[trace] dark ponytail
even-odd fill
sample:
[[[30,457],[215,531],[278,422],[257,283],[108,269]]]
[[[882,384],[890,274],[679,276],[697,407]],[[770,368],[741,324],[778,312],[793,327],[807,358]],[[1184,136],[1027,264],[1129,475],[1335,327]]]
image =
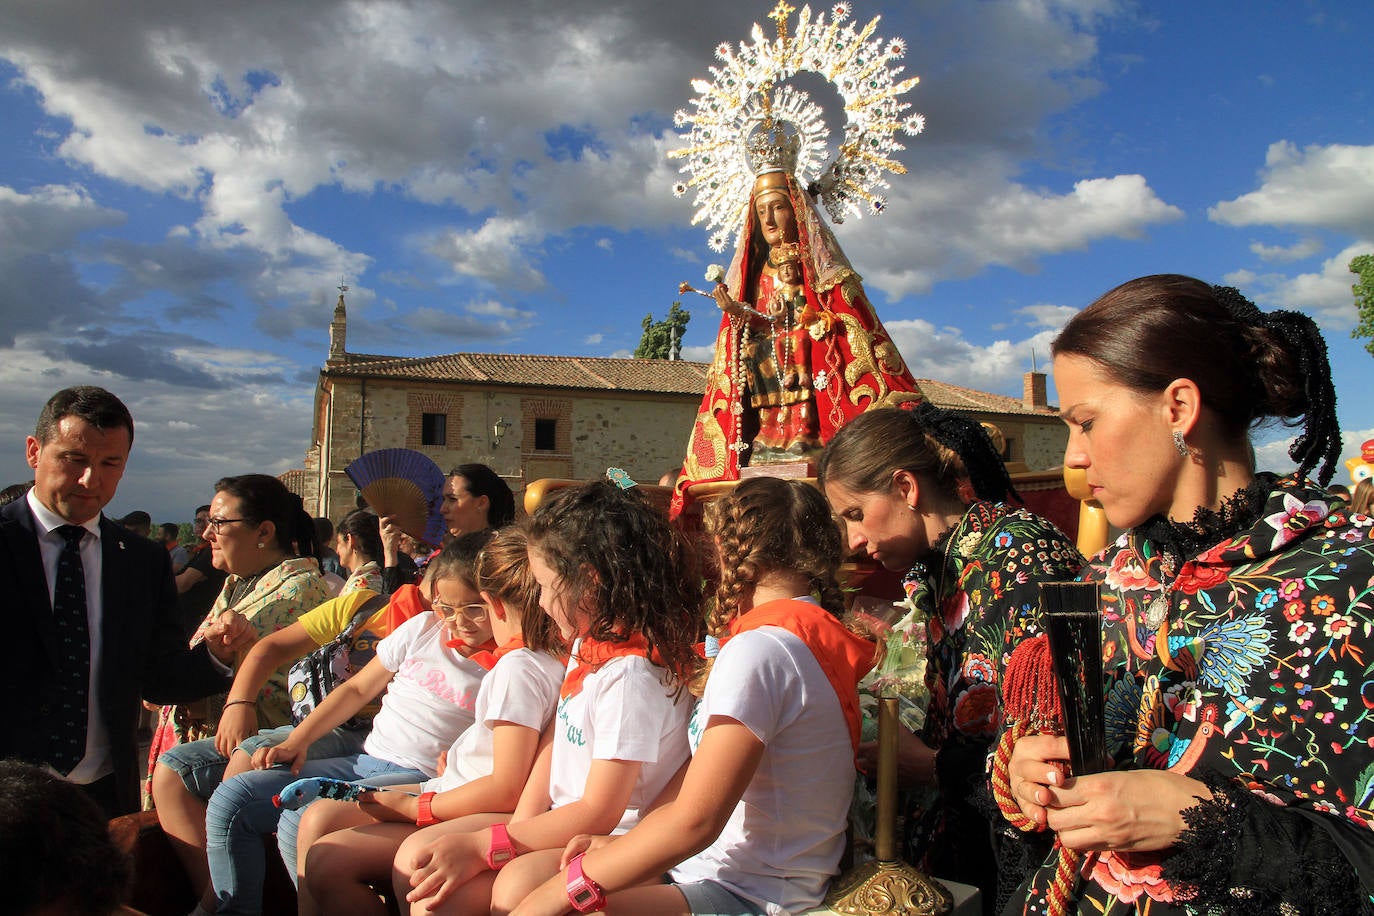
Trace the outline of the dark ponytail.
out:
[[[1011,496],[1019,500],[1010,477],[986,429],[968,417],[922,402],[913,409],[883,408],[863,412],[838,431],[822,453],[818,475],[822,487],[831,482],[863,492],[887,491],[894,472],[904,470],[933,485],[946,497],[966,503],[965,484],[982,500],[1000,502]]]

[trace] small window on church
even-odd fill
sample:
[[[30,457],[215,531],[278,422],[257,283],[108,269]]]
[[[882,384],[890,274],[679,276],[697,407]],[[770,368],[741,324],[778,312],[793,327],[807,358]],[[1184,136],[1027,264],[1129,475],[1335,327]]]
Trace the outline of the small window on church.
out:
[[[536,419],[534,429],[535,449],[545,451],[556,451],[556,437],[557,419]]]
[[[1013,459],[1014,453],[1014,439],[1011,437],[1005,437],[1004,442],[1005,442],[1002,457],[1004,461],[1009,461]]]
[[[422,413],[421,444],[427,446],[446,446],[446,431],[447,415],[443,413]]]

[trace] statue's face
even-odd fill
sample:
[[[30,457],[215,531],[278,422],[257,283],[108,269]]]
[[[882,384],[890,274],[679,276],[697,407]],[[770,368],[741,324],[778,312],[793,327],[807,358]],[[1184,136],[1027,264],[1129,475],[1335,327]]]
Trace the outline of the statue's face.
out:
[[[802,271],[800,261],[787,261],[777,266],[777,275],[780,281],[786,284],[793,285],[800,285],[802,281]]]
[[[789,198],[784,190],[775,188],[766,188],[755,192],[754,201],[755,215],[765,242],[771,247],[783,242],[795,242],[797,238],[797,227],[796,216]]]

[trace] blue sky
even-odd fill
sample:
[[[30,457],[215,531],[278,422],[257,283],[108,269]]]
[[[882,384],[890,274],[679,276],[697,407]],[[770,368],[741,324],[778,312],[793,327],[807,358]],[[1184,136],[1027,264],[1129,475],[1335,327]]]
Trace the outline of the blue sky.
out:
[[[718,42],[744,40],[771,3],[568,0],[564,2],[138,2],[115,5],[63,0],[19,0],[0,10],[0,349],[0,484],[28,478],[21,445],[47,395],[65,384],[102,383],[128,400],[140,425],[133,461],[111,512],[148,508],[157,520],[186,518],[220,475],[300,467],[308,443],[311,399],[340,277],[350,286],[350,350],[416,356],[465,350],[627,356],[646,312],[666,313],[682,280],[699,283],[712,254],[686,200],[674,199],[672,111],[685,107]],[[906,143],[907,175],[892,177],[887,213],[837,227],[840,240],[915,374],[1017,396],[1033,352],[1044,370],[1049,342],[1068,315],[1117,283],[1141,274],[1176,271],[1238,286],[1263,307],[1308,311],[1328,334],[1349,454],[1374,433],[1374,360],[1348,335],[1355,319],[1347,261],[1374,248],[1374,118],[1370,95],[1374,5],[1343,2],[1132,3],[1115,0],[854,0],[855,19],[881,15],[880,34],[907,40],[906,72],[923,80],[906,98],[928,119],[926,133]],[[692,301],[686,355],[705,358],[718,320],[705,300]],[[1260,463],[1283,469],[1283,447],[1272,432],[1260,435]]]

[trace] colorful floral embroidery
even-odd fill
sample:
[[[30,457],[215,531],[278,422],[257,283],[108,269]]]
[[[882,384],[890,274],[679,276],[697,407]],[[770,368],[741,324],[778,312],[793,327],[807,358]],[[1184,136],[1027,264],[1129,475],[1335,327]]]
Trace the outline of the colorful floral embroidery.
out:
[[[860,689],[864,706],[876,705],[876,696],[898,694],[902,700],[902,721],[936,750],[953,741],[975,749],[969,755],[983,760],[1000,725],[1000,684],[1006,653],[1024,638],[1039,632],[1039,582],[1075,579],[1083,559],[1064,534],[1029,511],[977,501],[969,509],[936,554],[912,569],[904,581],[909,612],[887,637],[885,659]],[[933,794],[915,791],[908,794],[907,819],[916,856],[940,843],[946,835],[944,802]],[[867,821],[867,813],[858,801],[857,823]],[[915,645],[923,649],[918,659],[908,648]],[[922,713],[919,724],[910,713],[919,708]]]
[[[1373,661],[1374,544],[1368,524],[1331,509],[1324,491],[1285,477],[1279,480],[1253,528],[1185,562],[1172,583],[1152,546],[1125,535],[1087,566],[1084,578],[1102,583],[1107,737],[1127,766],[1165,768],[1196,775],[1204,771],[1225,776],[1280,805],[1300,804],[1367,829],[1374,820],[1374,764],[1367,764],[1374,744],[1374,685],[1360,690]],[[1159,866],[1107,853],[1086,862],[1078,913],[1168,916],[1184,912],[1160,877]],[[1159,595],[1170,602],[1168,617],[1156,633],[1144,628],[1142,610]],[[1053,873],[1052,863],[1035,874],[1026,912],[1043,912],[1044,895]]]

